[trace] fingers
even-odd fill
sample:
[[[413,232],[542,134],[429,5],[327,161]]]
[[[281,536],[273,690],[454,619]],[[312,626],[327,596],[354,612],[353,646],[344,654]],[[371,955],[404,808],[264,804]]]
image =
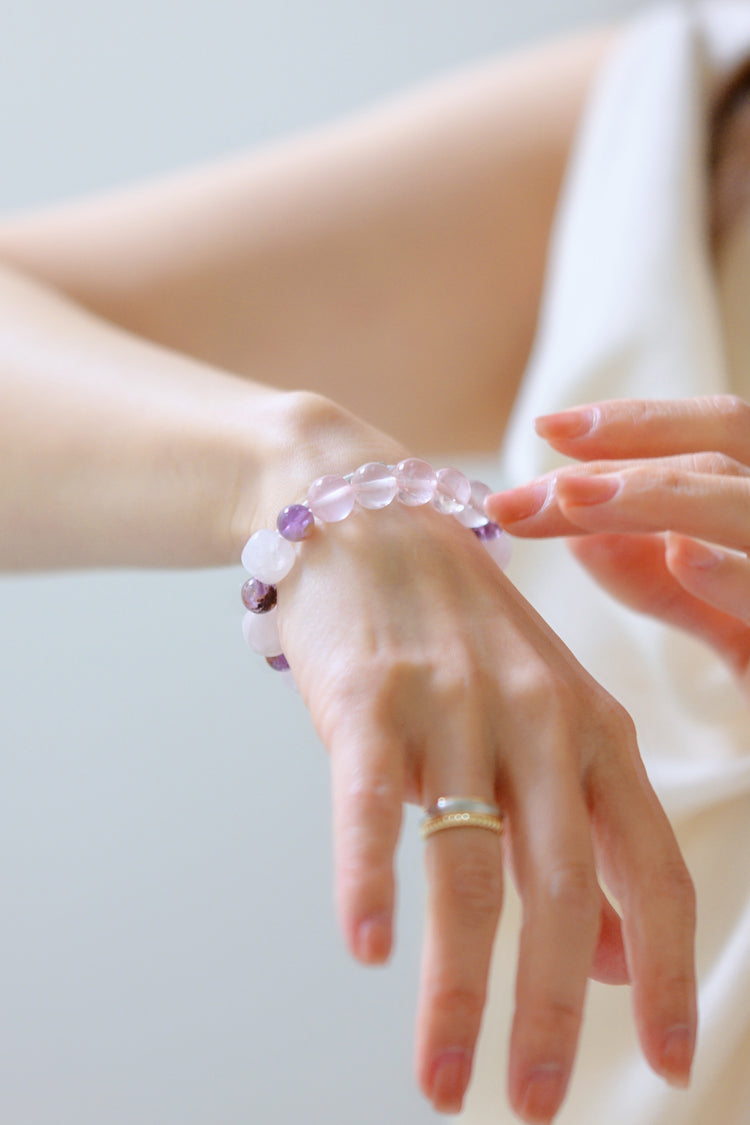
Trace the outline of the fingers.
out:
[[[654,1070],[676,1086],[687,1086],[697,1032],[697,1009],[694,959],[695,899],[692,883],[667,820],[651,790],[640,763],[634,753],[629,765],[621,759],[601,759],[589,780],[591,799],[597,811],[594,822],[601,865],[621,907],[628,962],[632,978],[635,1014],[644,1055]]]
[[[442,830],[425,841],[425,858],[429,895],[418,1018],[417,1067],[421,1085],[439,1112],[459,1112],[470,1077],[472,1061],[485,1001],[492,947],[501,907],[503,881],[500,837],[483,828],[466,827]]]
[[[601,893],[601,910],[598,940],[591,969],[589,974],[591,978],[605,984],[622,985],[630,982],[630,978],[620,917],[605,896]]]
[[[562,470],[541,482],[535,482],[488,498],[487,511],[516,535],[532,536],[569,535],[582,532],[616,532],[639,533],[672,530],[742,550],[750,544],[750,469],[722,454],[703,453],[612,467],[607,463]],[[547,501],[536,511],[529,510],[525,499],[543,483],[547,490]]]
[[[392,948],[395,887],[393,869],[394,855],[400,828],[404,785],[401,749],[382,736],[375,727],[360,730],[352,724],[341,724],[330,743],[332,778],[334,839],[337,907],[342,931],[353,954],[364,963],[377,964],[387,959]]]
[[[659,457],[698,451],[718,451],[741,461],[750,461],[750,407],[734,395],[719,395],[680,400],[616,400],[576,408],[536,419],[536,432],[557,449],[578,459]]]
[[[487,829],[467,826],[443,829],[424,840],[428,898],[417,1025],[417,1071],[422,1089],[440,1112],[459,1112],[468,1083],[485,1000],[493,944],[502,903],[503,881],[501,837]],[[453,696],[451,710],[432,734],[431,755],[425,759],[422,795],[426,808],[435,804],[440,797],[469,796],[491,805],[496,804],[494,748],[478,693],[466,688]]]
[[[738,620],[746,625],[750,625],[750,562],[747,558],[695,540],[677,535],[669,535],[666,552],[666,565],[684,589],[706,603]]]
[[[579,1034],[587,982],[592,967],[601,927],[602,903],[593,854],[589,817],[576,772],[562,764],[558,769],[547,759],[523,785],[513,803],[513,863],[523,903],[523,922],[519,950],[516,989],[516,1009],[512,1028],[509,1092],[512,1105],[525,1121],[549,1122],[559,1108],[567,1087]]]

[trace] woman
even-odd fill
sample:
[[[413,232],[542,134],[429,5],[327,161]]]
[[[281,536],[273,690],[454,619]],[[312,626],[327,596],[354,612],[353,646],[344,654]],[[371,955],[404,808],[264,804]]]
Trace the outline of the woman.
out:
[[[550,228],[571,143],[593,78],[618,43],[606,32],[490,67],[317,138],[123,195],[8,221],[2,229],[2,436],[6,471],[0,493],[5,568],[116,564],[189,565],[234,562],[251,532],[266,526],[318,476],[441,446],[486,448],[498,440],[518,390],[534,328]],[[393,507],[327,528],[301,547],[300,563],[279,588],[280,636],[300,689],[332,759],[340,921],[354,954],[368,964],[386,959],[392,942],[392,860],[404,798],[428,807],[447,795],[474,796],[503,814],[505,855],[524,902],[508,1080],[512,1106],[527,1121],[551,1121],[563,1100],[575,1052],[588,975],[613,983],[631,979],[640,1042],[649,1066],[678,1087],[689,1080],[696,1032],[692,887],[672,832],[643,771],[629,719],[490,562],[470,533],[436,512]],[[438,1110],[459,1110],[468,1084],[503,891],[497,835],[467,828],[437,833],[425,843],[430,901],[417,1038],[420,1082]],[[600,888],[600,878],[619,903],[622,923]]]

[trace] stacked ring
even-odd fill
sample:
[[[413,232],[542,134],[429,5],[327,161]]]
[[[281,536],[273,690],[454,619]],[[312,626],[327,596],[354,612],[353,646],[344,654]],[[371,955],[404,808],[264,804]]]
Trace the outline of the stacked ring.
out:
[[[425,840],[437,832],[450,828],[467,827],[483,828],[500,835],[503,830],[503,819],[497,806],[473,797],[454,797],[440,797],[435,804],[427,809],[420,823],[421,836]]]

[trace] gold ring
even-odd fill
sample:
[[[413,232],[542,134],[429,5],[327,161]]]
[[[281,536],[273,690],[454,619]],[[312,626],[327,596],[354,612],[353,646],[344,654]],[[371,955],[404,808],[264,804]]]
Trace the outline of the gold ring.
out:
[[[471,827],[486,829],[500,835],[503,830],[503,819],[497,807],[471,798],[441,798],[436,805],[427,811],[420,824],[420,831],[424,841],[436,833],[450,828]]]

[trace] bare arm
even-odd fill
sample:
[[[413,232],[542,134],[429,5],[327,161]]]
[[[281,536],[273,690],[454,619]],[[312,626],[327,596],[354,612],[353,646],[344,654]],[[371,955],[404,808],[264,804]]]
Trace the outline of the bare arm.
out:
[[[0,223],[0,259],[60,289],[91,310],[133,332],[217,366],[284,388],[305,387],[338,401],[418,450],[496,448],[526,361],[534,331],[549,231],[570,143],[591,80],[613,37],[608,31],[529,51],[432,86],[319,134],[147,186]]]
[[[518,382],[533,329],[548,228],[576,113],[605,41],[596,39],[500,66],[356,125],[255,158],[102,201],[5,224],[0,239],[0,436],[0,568],[100,564],[220,564],[236,559],[244,539],[324,472],[347,471],[368,460],[396,461],[406,449],[332,402],[340,398],[420,447],[495,442]],[[414,511],[397,504],[320,530],[304,547],[304,560],[279,589],[278,620],[283,647],[332,763],[339,914],[350,948],[363,961],[382,961],[391,949],[394,902],[393,856],[404,798],[429,807],[443,794],[472,793],[502,809],[524,908],[509,1075],[511,1101],[526,1121],[550,1120],[560,1104],[572,1065],[588,973],[632,981],[643,1050],[654,1069],[680,1084],[688,1079],[695,1023],[692,891],[676,843],[639,762],[632,725],[497,570],[474,535],[432,508]],[[502,859],[495,834],[463,828],[427,841],[429,906],[417,1034],[417,1064],[422,1088],[440,1110],[458,1110],[468,1081],[502,894]],[[624,908],[621,926],[598,889],[600,871]]]

